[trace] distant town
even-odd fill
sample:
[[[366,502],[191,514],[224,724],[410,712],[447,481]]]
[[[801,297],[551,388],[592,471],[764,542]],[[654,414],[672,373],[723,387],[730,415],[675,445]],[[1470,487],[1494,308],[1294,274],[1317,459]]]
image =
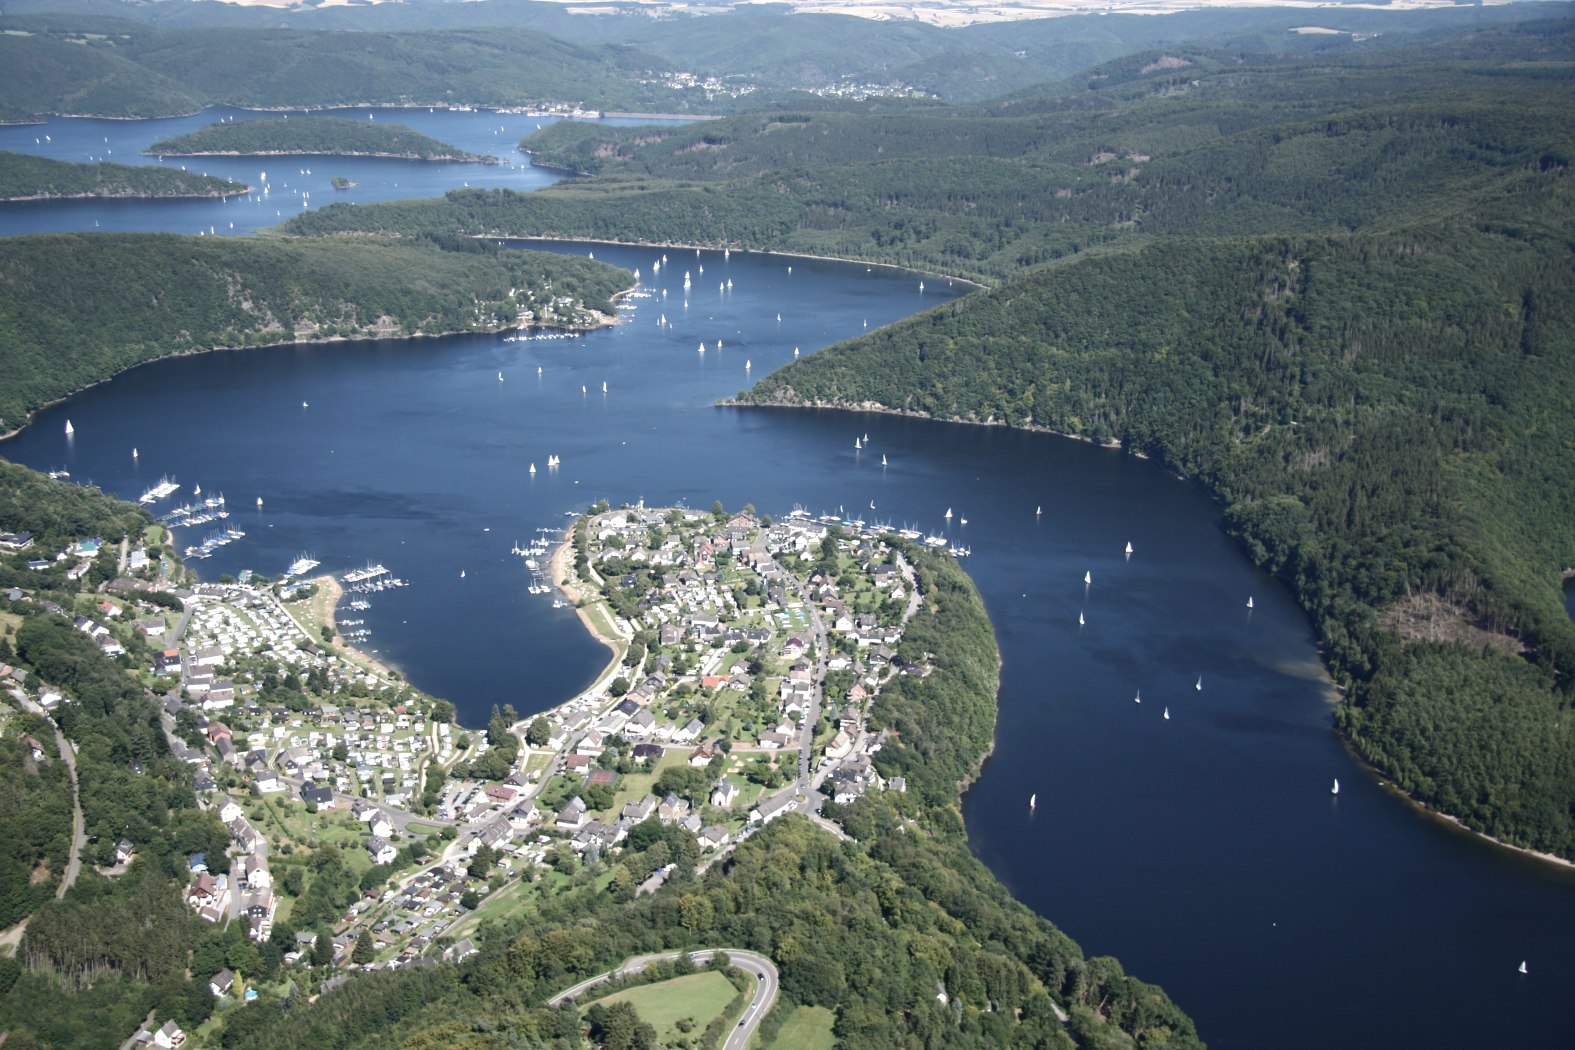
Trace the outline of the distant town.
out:
[[[382,565],[305,581],[315,563],[304,557],[280,578],[186,585],[182,569],[148,542],[120,541],[113,575],[84,611],[54,607],[110,656],[145,655],[147,685],[163,696],[163,728],[174,754],[190,766],[198,796],[230,832],[225,857],[191,854],[185,904],[209,923],[242,923],[252,942],[268,942],[282,923],[290,932],[285,967],[333,965],[342,981],[350,970],[430,964],[476,951],[469,936],[483,920],[526,910],[578,880],[596,880],[629,896],[652,892],[682,866],[700,872],[762,825],[795,810],[839,838],[842,829],[818,813],[872,791],[904,791],[902,778],[883,779],[871,762],[885,736],[867,728],[871,704],[893,675],[928,675],[926,664],[899,662],[895,650],[920,601],[912,568],[881,533],[857,523],[794,512],[779,521],[755,513],[599,506],[577,520],[545,568],[546,542],[518,549],[540,581],[549,578],[614,655],[591,688],[540,715],[496,708],[486,728],[458,726],[452,704],[425,695],[346,643],[359,593],[397,583]],[[303,891],[298,864],[276,878],[274,857],[333,847],[362,890],[327,929],[301,923],[293,911]],[[87,537],[64,550],[34,553],[28,534],[4,534],[0,542],[39,569],[65,563],[79,577],[100,564],[104,541]],[[60,688],[0,664],[9,696],[23,709],[52,716],[74,700]],[[281,993],[289,981],[225,969],[211,983],[220,1005]],[[644,864],[632,870],[618,859],[629,836],[638,836]],[[185,1034],[150,1023],[140,1036],[164,1047]],[[122,840],[107,876],[127,870],[136,848]],[[646,848],[659,836],[671,844],[667,853]],[[10,601],[29,602],[25,588],[12,588]]]

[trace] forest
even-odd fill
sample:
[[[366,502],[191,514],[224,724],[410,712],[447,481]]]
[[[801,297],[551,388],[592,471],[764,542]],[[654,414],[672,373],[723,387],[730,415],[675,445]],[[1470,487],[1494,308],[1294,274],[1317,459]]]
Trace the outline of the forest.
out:
[[[400,124],[323,116],[287,118],[218,122],[178,137],[155,142],[142,152],[148,155],[181,156],[224,154],[260,155],[295,154],[396,157],[406,159],[500,163],[497,158],[476,155],[447,144]]]
[[[0,372],[9,378],[0,394],[0,431],[21,426],[33,410],[129,367],[171,354],[314,339],[396,337],[498,329],[515,326],[520,309],[542,314],[549,299],[566,296],[605,316],[613,313],[611,298],[628,285],[628,274],[605,264],[554,254],[507,250],[469,238],[433,236],[398,243],[192,237],[164,234],[65,234],[0,238]]]
[[[640,112],[725,114],[822,93],[981,102],[1062,79],[1122,56],[1192,40],[1234,52],[1337,52],[1354,47],[1383,48],[1412,34],[1465,30],[1533,17],[1528,3],[1394,11],[1341,9],[1329,34],[1300,33],[1307,16],[1293,9],[1206,9],[1159,16],[1105,13],[943,28],[905,19],[879,20],[762,5],[710,6],[675,17],[654,18],[646,11],[614,4],[585,8],[526,0],[482,0],[459,6],[344,4],[273,7],[213,3],[143,4],[80,0],[23,0],[7,6],[0,58],[14,75],[0,81],[0,118],[19,119],[49,113],[131,116],[174,115],[217,104],[272,108],[365,104],[511,106],[578,105],[584,108]],[[1562,15],[1568,7],[1546,2],[1534,8]]]
[[[0,200],[25,200],[61,197],[204,197],[230,196],[246,192],[248,187],[230,180],[170,168],[99,163],[81,164],[0,151]]]
[[[590,173],[529,196],[469,190],[439,200],[323,210],[291,221],[297,232],[464,230],[668,241],[819,253],[906,265],[989,281],[994,287],[802,361],[762,380],[743,402],[870,406],[940,418],[1041,428],[1119,444],[1206,485],[1226,506],[1228,527],[1252,557],[1287,579],[1308,611],[1345,698],[1337,722],[1370,760],[1414,796],[1508,842],[1575,857],[1575,757],[1568,717],[1575,674],[1575,631],[1561,605],[1560,572],[1575,564],[1571,473],[1571,201],[1575,84],[1571,22],[1546,22],[1342,55],[1242,56],[1189,47],[1116,60],[1065,83],[976,107],[867,104],[751,113],[675,129],[555,125],[525,140],[536,161]]]

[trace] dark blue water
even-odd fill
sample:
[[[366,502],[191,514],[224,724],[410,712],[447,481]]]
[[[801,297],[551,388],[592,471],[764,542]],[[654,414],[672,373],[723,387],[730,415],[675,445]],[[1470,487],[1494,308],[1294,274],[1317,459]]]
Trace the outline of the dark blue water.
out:
[[[214,107],[193,115],[145,121],[53,117],[42,123],[0,127],[0,150],[81,163],[99,162],[179,168],[230,179],[254,188],[249,195],[219,200],[84,200],[0,202],[0,228],[7,234],[86,230],[165,231],[191,234],[240,235],[275,225],[303,211],[336,202],[358,203],[437,196],[468,184],[526,191],[550,185],[562,175],[531,166],[516,144],[528,134],[559,119],[480,111],[467,113],[419,109],[329,110],[314,113],[404,125],[477,155],[498,157],[504,164],[425,162],[383,158],[310,156],[160,158],[141,154],[148,146],[222,120],[276,119],[287,114]],[[358,184],[338,191],[330,183],[336,175]],[[625,124],[652,123],[637,119],[614,119],[604,123]]]
[[[672,251],[657,275],[658,249],[559,246],[642,271],[646,294],[624,326],[572,340],[512,343],[486,336],[214,354],[144,366],[48,411],[0,453],[40,469],[59,467],[132,498],[164,474],[226,494],[247,536],[199,566],[210,576],[247,567],[274,574],[304,550],[337,571],[380,560],[415,586],[373,598],[370,647],[478,723],[494,702],[539,711],[592,680],[604,657],[570,612],[524,590],[529,578],[509,547],[598,499],[827,511],[841,507],[902,526],[944,531],[975,551],[968,563],[996,622],[1004,661],[997,753],[965,804],[974,847],[1019,897],[1066,929],[1091,954],[1116,954],[1133,974],[1165,986],[1215,1047],[1570,1047],[1575,1038],[1575,877],[1476,840],[1406,806],[1352,760],[1329,730],[1330,696],[1307,625],[1284,590],[1249,566],[1222,535],[1217,507],[1199,490],[1124,454],[1054,437],[860,414],[714,408],[713,403],[793,357],[934,304],[961,289],[891,271],[773,256]]]

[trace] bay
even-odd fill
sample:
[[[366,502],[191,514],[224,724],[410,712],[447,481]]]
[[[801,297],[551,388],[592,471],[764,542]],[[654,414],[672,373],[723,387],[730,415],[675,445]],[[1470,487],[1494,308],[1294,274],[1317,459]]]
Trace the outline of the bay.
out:
[[[641,271],[643,288],[625,325],[579,338],[508,343],[493,335],[209,354],[140,367],[45,412],[0,455],[134,498],[165,474],[207,493],[223,491],[245,537],[198,566],[206,577],[249,567],[273,575],[304,551],[338,572],[378,560],[414,586],[372,597],[369,646],[424,688],[454,700],[471,726],[504,700],[527,712],[557,704],[591,680],[606,657],[569,611],[525,591],[529,575],[508,549],[596,500],[837,512],[943,533],[974,550],[968,564],[995,621],[1004,659],[997,750],[964,805],[974,848],[1019,897],[1063,927],[1091,954],[1116,954],[1133,975],[1165,986],[1214,1047],[1575,1046],[1575,874],[1487,844],[1409,806],[1351,758],[1330,730],[1331,696],[1307,622],[1282,587],[1250,566],[1222,534],[1218,509],[1204,493],[1131,456],[1052,436],[851,413],[713,408],[714,403],[788,360],[960,294],[941,279],[855,265],[756,254],[701,252],[646,248],[552,244]],[[436,114],[421,130],[470,149],[497,114]],[[47,202],[24,213],[0,207],[1,230],[104,219],[116,208],[40,218],[66,203]],[[169,202],[139,202],[126,209],[124,229],[196,225]],[[100,122],[117,153],[174,132],[153,122]],[[515,176],[499,169],[439,165],[428,194],[483,174],[490,185]]]

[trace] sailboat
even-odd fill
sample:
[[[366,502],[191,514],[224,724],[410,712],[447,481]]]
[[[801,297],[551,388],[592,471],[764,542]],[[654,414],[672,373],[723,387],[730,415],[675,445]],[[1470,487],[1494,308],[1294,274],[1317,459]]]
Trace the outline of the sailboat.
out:
[[[463,579],[466,577],[466,571],[462,569],[460,574],[460,578]]]
[[[536,466],[533,461],[529,467],[529,473],[533,475],[537,472]]]
[[[1084,577],[1083,581],[1086,587],[1087,586],[1091,585],[1091,570],[1087,570]]]
[[[1035,513],[1036,514],[1036,518],[1042,516],[1042,505],[1037,505]]]
[[[1331,795],[1338,795],[1340,788],[1338,778],[1334,778],[1331,789]]]
[[[543,372],[542,366],[538,366],[538,368],[537,372],[538,376],[541,376]]]
[[[201,488],[200,483],[197,483],[194,487],[194,496],[200,496],[202,491]]]
[[[589,393],[586,385],[582,384],[582,395]]]
[[[1246,602],[1246,606],[1249,610],[1254,608],[1254,601],[1252,596],[1249,596]]]
[[[746,358],[746,363],[745,365],[746,371],[750,371],[752,368],[752,364],[750,360]]]
[[[1168,710],[1168,707],[1166,707],[1163,712],[1163,718],[1168,721],[1170,718]]]
[[[1032,793],[1029,802],[1030,811],[1032,812],[1036,809],[1037,793]],[[1524,972],[1524,962],[1522,965],[1522,972]]]
[[[1083,611],[1080,610],[1079,615],[1078,621],[1080,627],[1085,625],[1085,617]]]
[[[952,518],[953,514],[952,510],[949,506],[944,515],[944,518],[948,520]]]
[[[1202,678],[1200,674],[1195,685],[1195,689],[1200,692],[1203,688],[1202,683]]]
[[[700,342],[698,349],[698,352],[702,354],[706,353],[706,346],[704,342]]]
[[[497,382],[504,382],[504,375],[500,370],[497,374]]]
[[[1136,703],[1141,704],[1141,693],[1140,689],[1135,692],[1134,701]]]
[[[881,465],[884,467],[887,466],[887,458],[883,453],[881,461]]]
[[[606,394],[608,391],[608,385],[605,379],[602,383],[602,393]]]
[[[259,509],[264,505],[264,501],[262,497],[256,497],[256,505]]]
[[[65,434],[69,436],[74,434],[74,428],[70,420],[68,419],[65,424],[64,429]]]
[[[1529,973],[1527,963],[1524,959],[1519,965],[1517,969],[1519,973],[1524,974]]]
[[[869,509],[874,510],[876,509],[876,504],[872,499],[869,504]]]
[[[858,450],[862,449],[862,443],[860,438],[856,437],[855,442],[855,449]]]
[[[134,447],[132,451],[132,455],[134,460],[139,458],[138,448]]]
[[[1125,547],[1125,554],[1129,559],[1133,552],[1133,546],[1129,540]]]
[[[719,338],[716,343],[717,350],[721,351],[723,347],[723,341]]]
[[[307,401],[303,400],[301,404],[301,408],[305,409],[309,408],[309,404]]]

